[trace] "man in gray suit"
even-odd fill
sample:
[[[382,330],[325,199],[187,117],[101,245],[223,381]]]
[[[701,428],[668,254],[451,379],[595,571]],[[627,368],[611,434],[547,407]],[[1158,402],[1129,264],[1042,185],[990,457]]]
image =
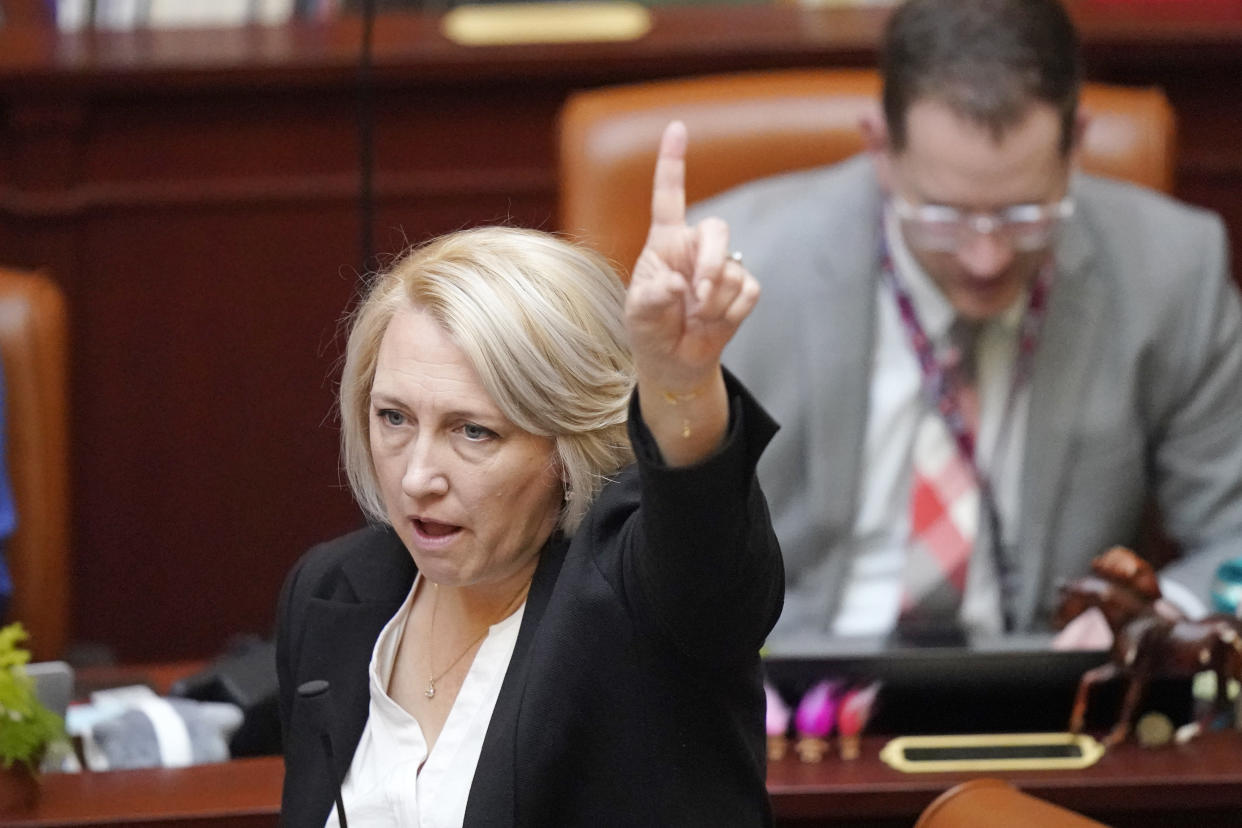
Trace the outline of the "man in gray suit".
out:
[[[917,425],[935,405],[958,414],[966,406],[934,383],[955,320],[972,326],[977,417],[950,433],[976,471],[979,516],[951,627],[977,635],[1045,629],[1055,604],[1057,579],[1084,575],[1092,558],[1113,544],[1138,544],[1144,502],[1153,495],[1183,555],[1161,571],[1166,597],[1205,604],[1218,562],[1242,552],[1242,318],[1221,221],[1216,216],[1129,185],[1076,173],[1073,160],[1086,119],[1077,109],[1080,75],[1077,36],[1057,0],[907,0],[890,20],[883,53],[883,110],[862,124],[869,152],[836,166],[756,181],[696,207],[695,214],[722,216],[764,292],[757,310],[725,353],[726,362],[784,426],[759,465],[787,562],[786,609],[769,642],[779,647],[809,637],[889,634],[907,610],[912,463]]]

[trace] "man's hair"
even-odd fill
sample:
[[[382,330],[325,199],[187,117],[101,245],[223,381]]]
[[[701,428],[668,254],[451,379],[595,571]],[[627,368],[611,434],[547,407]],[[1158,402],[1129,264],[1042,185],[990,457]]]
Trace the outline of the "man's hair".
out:
[[[907,0],[890,16],[880,62],[884,79],[883,104],[890,140],[896,152],[904,149],[907,142],[907,115],[912,106],[923,99],[942,103],[960,117],[988,129],[998,141],[1006,130],[1021,122],[1033,102],[1049,103],[1062,117],[1061,152],[1068,152],[1072,144],[1081,77],[1078,35],[1060,0]]]
[[[625,422],[635,377],[623,316],[625,289],[615,271],[598,254],[540,231],[491,227],[455,232],[411,250],[377,278],[351,316],[340,393],[342,462],[357,502],[372,521],[389,522],[369,450],[370,396],[383,335],[399,309],[414,308],[427,312],[463,351],[490,397],[509,421],[526,432],[552,438],[565,492],[565,503],[558,527],[572,535],[607,478],[634,459]]]

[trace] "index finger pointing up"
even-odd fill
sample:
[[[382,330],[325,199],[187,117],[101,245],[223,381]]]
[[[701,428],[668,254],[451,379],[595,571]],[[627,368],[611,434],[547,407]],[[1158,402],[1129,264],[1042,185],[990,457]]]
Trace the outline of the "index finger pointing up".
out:
[[[680,228],[685,226],[685,155],[687,143],[687,130],[681,121],[673,121],[666,128],[662,136],[655,172],[652,199],[652,229],[670,226]]]

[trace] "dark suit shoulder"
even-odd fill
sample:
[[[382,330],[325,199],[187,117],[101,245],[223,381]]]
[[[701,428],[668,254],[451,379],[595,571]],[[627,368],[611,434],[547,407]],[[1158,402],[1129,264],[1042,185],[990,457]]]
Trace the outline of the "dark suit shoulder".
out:
[[[316,570],[337,565],[344,560],[383,544],[395,537],[391,528],[386,526],[368,525],[362,528],[312,546],[303,556],[301,564],[309,570]]]
[[[306,552],[295,566],[289,577],[290,583],[296,582],[299,597],[342,598],[364,601],[388,600],[407,591],[415,573],[415,567],[408,552],[390,527],[370,525],[316,545]]]

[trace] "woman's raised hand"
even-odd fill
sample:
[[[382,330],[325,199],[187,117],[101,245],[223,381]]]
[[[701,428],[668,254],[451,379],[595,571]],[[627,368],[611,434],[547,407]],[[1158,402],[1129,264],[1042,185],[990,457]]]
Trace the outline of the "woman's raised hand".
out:
[[[672,122],[664,131],[656,164],[652,200],[652,221],[644,248],[633,270],[626,303],[626,318],[638,374],[643,414],[670,462],[672,458],[658,427],[666,421],[692,455],[701,455],[698,448],[714,449],[727,424],[727,406],[719,364],[722,350],[759,299],[759,285],[736,256],[730,256],[728,227],[721,219],[707,218],[690,228],[685,221],[685,158],[688,135],[682,122]]]
[[[688,135],[682,122],[673,122],[664,130],[655,172],[652,200],[652,221],[644,248],[633,271],[627,301],[627,318],[636,358],[667,382],[671,391],[689,392],[716,370],[723,348],[759,299],[759,285],[738,260],[730,258],[728,227],[722,220],[708,217],[692,228],[685,223],[685,155]]]

